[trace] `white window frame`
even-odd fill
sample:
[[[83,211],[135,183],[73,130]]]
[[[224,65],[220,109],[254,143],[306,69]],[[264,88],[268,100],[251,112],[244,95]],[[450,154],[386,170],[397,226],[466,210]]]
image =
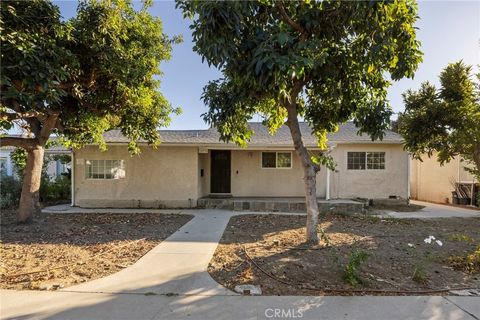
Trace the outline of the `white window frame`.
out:
[[[261,169],[292,169],[293,165],[293,161],[292,152],[290,151],[261,151],[260,161],[260,165]],[[263,153],[275,153],[275,167],[263,167]],[[288,167],[278,167],[278,154],[281,153],[290,154],[290,166]]]
[[[350,151],[346,151],[345,155],[346,163],[345,161],[345,166],[346,170],[351,171],[383,171],[387,169],[387,152],[385,151],[366,151],[348,150]],[[351,153],[365,153],[365,168],[363,169],[349,169],[348,166],[348,154]],[[369,169],[368,166],[368,154],[370,153],[383,153],[384,155],[384,168],[382,169]]]
[[[85,179],[88,180],[99,180],[104,181],[117,180],[121,180],[126,178],[125,160],[121,159],[88,159],[86,160],[85,161]],[[89,173],[88,166],[92,164],[89,164],[90,160],[91,161],[103,162],[103,168],[105,171],[105,165],[106,161],[119,161],[122,165],[122,167],[125,172],[123,176],[117,177],[112,176],[112,178],[106,178],[104,172],[104,177],[102,178],[97,178],[89,177]]]

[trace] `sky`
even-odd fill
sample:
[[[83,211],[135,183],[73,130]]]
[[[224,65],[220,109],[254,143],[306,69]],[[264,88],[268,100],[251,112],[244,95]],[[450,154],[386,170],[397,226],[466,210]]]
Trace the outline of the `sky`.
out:
[[[404,107],[402,93],[409,89],[417,89],[423,81],[429,81],[438,85],[438,75],[448,63],[462,60],[468,64],[476,66],[480,64],[480,1],[443,1],[419,1],[419,20],[416,25],[419,29],[417,33],[417,38],[422,44],[423,62],[419,67],[413,79],[403,79],[392,84],[388,91],[388,97],[395,112],[403,111]],[[171,35],[182,35],[184,42],[173,47],[171,61],[161,63],[161,69],[163,73],[160,90],[173,106],[182,108],[183,112],[180,116],[173,116],[169,129],[183,130],[188,129],[202,129],[207,128],[201,117],[202,113],[206,112],[207,108],[201,100],[202,88],[211,80],[215,80],[221,76],[219,71],[202,62],[201,57],[193,51],[191,32],[189,28],[190,21],[183,19],[181,11],[176,9],[174,1],[154,1],[154,5],[149,10],[152,15],[158,16],[163,20],[164,33]],[[67,19],[75,15],[77,3],[73,1],[54,1],[60,8],[63,17]],[[261,121],[259,117],[253,121]]]

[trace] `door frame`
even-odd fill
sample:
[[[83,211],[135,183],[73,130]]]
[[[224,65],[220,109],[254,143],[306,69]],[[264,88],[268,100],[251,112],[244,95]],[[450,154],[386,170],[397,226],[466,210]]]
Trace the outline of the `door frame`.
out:
[[[231,150],[210,150],[210,194],[217,195],[231,195],[231,184],[232,186],[231,179]],[[214,172],[216,169],[214,165],[214,161],[213,159],[214,153],[224,153],[228,155],[228,192],[214,192],[213,190],[214,182],[213,178],[214,176]]]

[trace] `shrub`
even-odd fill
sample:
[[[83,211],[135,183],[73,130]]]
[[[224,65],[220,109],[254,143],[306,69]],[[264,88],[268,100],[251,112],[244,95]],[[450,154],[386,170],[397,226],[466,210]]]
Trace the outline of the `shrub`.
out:
[[[359,273],[359,269],[360,265],[368,259],[368,255],[365,251],[357,250],[353,250],[349,256],[349,260],[347,264],[344,269],[344,275],[343,277],[346,282],[354,287],[355,287],[362,283],[362,281]]]
[[[0,209],[12,208],[17,206],[20,199],[21,192],[22,186],[21,181],[12,176],[8,176],[3,173],[0,178]]]
[[[448,258],[450,265],[456,270],[457,270],[469,273],[480,273],[480,244],[473,252],[464,256],[452,256]]]
[[[71,195],[71,190],[70,179],[65,176],[59,176],[54,179],[56,180],[51,180],[46,173],[42,174],[42,178],[40,190],[40,196],[42,202],[56,202],[70,199]]]
[[[412,280],[417,283],[420,284],[426,284],[428,281],[428,276],[424,267],[422,264],[417,264],[415,268],[412,276]]]

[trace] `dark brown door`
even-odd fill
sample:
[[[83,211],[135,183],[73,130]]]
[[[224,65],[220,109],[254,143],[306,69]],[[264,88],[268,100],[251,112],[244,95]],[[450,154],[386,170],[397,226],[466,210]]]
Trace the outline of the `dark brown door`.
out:
[[[211,193],[231,193],[231,150],[211,150]]]

